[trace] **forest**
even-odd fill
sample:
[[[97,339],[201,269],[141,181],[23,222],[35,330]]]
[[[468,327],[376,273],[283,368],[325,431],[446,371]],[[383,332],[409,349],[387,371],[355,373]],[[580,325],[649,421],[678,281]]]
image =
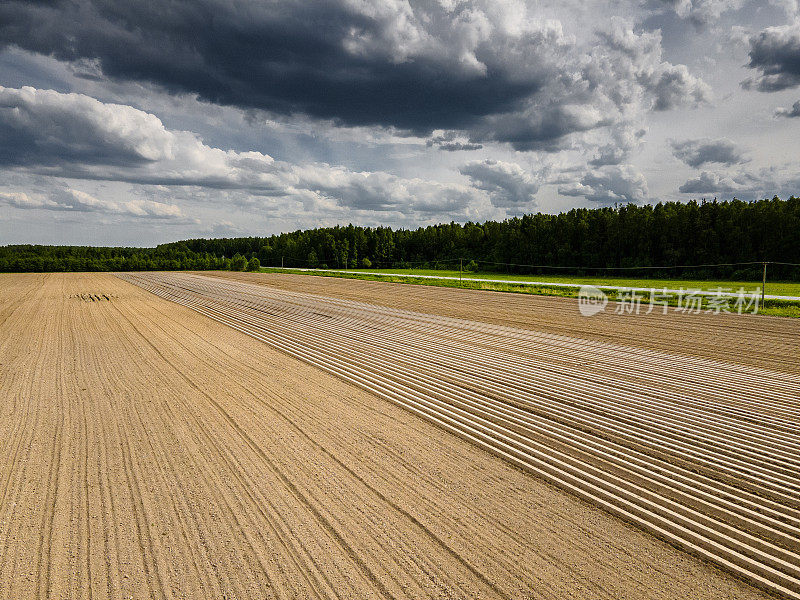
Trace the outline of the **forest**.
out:
[[[0,246],[0,271],[81,271],[257,269],[261,266],[327,268],[457,268],[462,263],[465,269],[522,273],[613,274],[707,278],[759,279],[762,260],[774,263],[770,268],[772,277],[788,280],[800,279],[800,198],[775,198],[749,202],[738,200],[682,203],[674,202],[572,210],[555,215],[540,213],[499,221],[460,224],[455,222],[412,229],[381,227],[340,226],[302,230],[263,237],[184,240],[148,248],[115,248],[52,246]]]

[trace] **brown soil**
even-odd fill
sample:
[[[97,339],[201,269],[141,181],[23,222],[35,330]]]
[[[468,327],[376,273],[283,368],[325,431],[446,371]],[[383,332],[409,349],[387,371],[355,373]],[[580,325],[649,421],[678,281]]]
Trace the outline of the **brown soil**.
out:
[[[210,272],[206,274],[296,291],[332,296],[398,308],[609,342],[763,367],[790,373],[800,373],[800,319],[744,314],[682,314],[670,309],[667,315],[662,315],[658,306],[651,314],[613,314],[614,305],[610,304],[604,313],[589,317],[580,315],[577,299],[497,292],[293,274],[263,273]]]
[[[243,334],[106,274],[0,275],[0,598],[408,598],[760,598],[760,592],[561,492],[388,403],[284,355]],[[408,287],[393,289],[386,301],[409,302]],[[343,286],[341,281],[315,279],[305,285]],[[104,301],[85,301],[80,294],[100,296]],[[434,295],[452,291],[424,288]]]

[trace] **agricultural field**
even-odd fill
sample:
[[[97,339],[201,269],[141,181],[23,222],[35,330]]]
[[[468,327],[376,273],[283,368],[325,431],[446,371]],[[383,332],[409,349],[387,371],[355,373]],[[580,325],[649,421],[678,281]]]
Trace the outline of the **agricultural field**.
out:
[[[366,271],[350,270],[285,269],[263,268],[261,273],[278,274],[285,273],[388,283],[418,285],[516,293],[520,294],[569,298],[579,298],[581,285],[589,285],[601,288],[611,300],[621,300],[634,294],[646,303],[654,295],[659,296],[666,292],[667,305],[678,308],[681,303],[681,290],[698,290],[704,298],[704,310],[709,307],[707,300],[715,294],[722,293],[729,297],[729,302],[734,302],[737,296],[745,299],[759,297],[756,314],[796,318],[800,318],[800,284],[793,282],[768,282],[765,300],[760,299],[761,283],[741,281],[661,279],[636,279],[579,277],[520,276],[492,273],[472,273],[453,271],[400,269],[374,270]]]
[[[405,310],[436,314],[512,327],[609,342],[621,345],[660,350],[671,353],[725,360],[800,374],[800,323],[787,319],[749,315],[677,314],[672,308],[666,316],[657,311],[647,314],[617,316],[610,310],[589,318],[581,316],[574,298],[498,293],[484,290],[412,285],[400,286],[379,281],[349,279],[292,274],[268,274],[225,272],[212,272],[207,275],[231,280],[268,286],[272,288],[330,296]]]
[[[800,597],[800,363],[800,321],[765,316],[664,314],[581,317],[574,300],[284,274],[165,273],[0,275],[0,598],[735,598]]]
[[[708,290],[719,288],[736,290],[740,288],[751,290],[761,287],[762,281],[747,281],[649,278],[633,277],[560,275],[552,273],[536,275],[525,275],[483,271],[475,272],[441,269],[397,269],[393,268],[379,269],[347,269],[348,274],[376,274],[382,276],[389,276],[393,274],[413,276],[463,278],[531,282],[542,282],[560,284],[628,287],[635,288],[699,289]],[[800,282],[767,281],[767,293],[782,296],[800,296]],[[273,271],[280,272],[280,269],[264,268],[267,272]]]

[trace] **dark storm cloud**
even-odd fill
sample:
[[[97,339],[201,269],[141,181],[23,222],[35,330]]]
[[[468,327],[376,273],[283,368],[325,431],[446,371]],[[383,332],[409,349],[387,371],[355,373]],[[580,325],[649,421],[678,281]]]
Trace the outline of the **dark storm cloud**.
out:
[[[690,166],[696,168],[709,163],[717,163],[729,166],[746,162],[741,152],[732,141],[725,139],[713,140],[709,139],[679,141],[671,141],[674,156]]]
[[[153,1],[67,0],[35,3],[14,1],[0,4],[0,47],[17,47],[68,63],[77,77],[151,83],[172,93],[191,93],[212,103],[290,116],[300,114],[349,126],[381,126],[427,136],[435,130],[459,131],[465,139],[435,144],[445,150],[474,150],[489,142],[508,144],[518,150],[558,151],[568,145],[564,138],[621,121],[633,110],[661,110],[706,101],[709,88],[684,67],[663,61],[659,36],[634,33],[630,26],[618,21],[594,43],[584,47],[563,33],[560,23],[524,18],[517,5],[478,0],[460,3],[371,1],[367,2],[289,0],[255,3],[239,0]]]
[[[396,23],[388,22],[394,15],[363,15],[339,2],[278,2],[259,5],[232,1],[204,0],[193,2],[5,2],[0,10],[0,41],[68,61],[94,61],[106,77],[156,83],[171,91],[194,93],[214,103],[267,110],[282,114],[301,113],[354,125],[388,125],[413,131],[428,131],[434,128],[463,128],[484,115],[513,110],[539,87],[538,76],[513,77],[498,60],[484,70],[458,67],[447,54],[426,47],[405,57],[405,39],[394,40]],[[408,37],[426,35],[424,30],[410,29]],[[389,54],[372,49],[371,43],[387,50]]]
[[[767,28],[749,39],[750,49],[748,67],[761,72],[760,76],[745,81],[742,85],[747,89],[753,88],[765,92],[773,92],[796,87],[800,85],[800,25],[795,24],[784,26]]]
[[[612,124],[614,119],[589,106],[569,106],[542,107],[525,113],[507,114],[488,117],[472,131],[478,139],[509,143],[518,151],[541,151],[554,152],[564,148],[566,135],[582,132]]]

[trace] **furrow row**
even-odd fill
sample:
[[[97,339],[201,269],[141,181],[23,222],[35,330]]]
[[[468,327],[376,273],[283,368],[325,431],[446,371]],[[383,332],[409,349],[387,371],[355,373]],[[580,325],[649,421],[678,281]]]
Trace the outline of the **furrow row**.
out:
[[[162,297],[177,302],[400,405],[434,423],[695,554],[712,561],[757,586],[790,598],[800,598],[800,443],[796,434],[796,411],[784,410],[800,389],[796,377],[767,370],[638,350],[629,357],[634,378],[612,368],[614,361],[627,356],[624,347],[553,336],[536,336],[527,331],[413,313],[183,274],[128,274],[121,277]],[[746,394],[763,391],[750,403]]]

